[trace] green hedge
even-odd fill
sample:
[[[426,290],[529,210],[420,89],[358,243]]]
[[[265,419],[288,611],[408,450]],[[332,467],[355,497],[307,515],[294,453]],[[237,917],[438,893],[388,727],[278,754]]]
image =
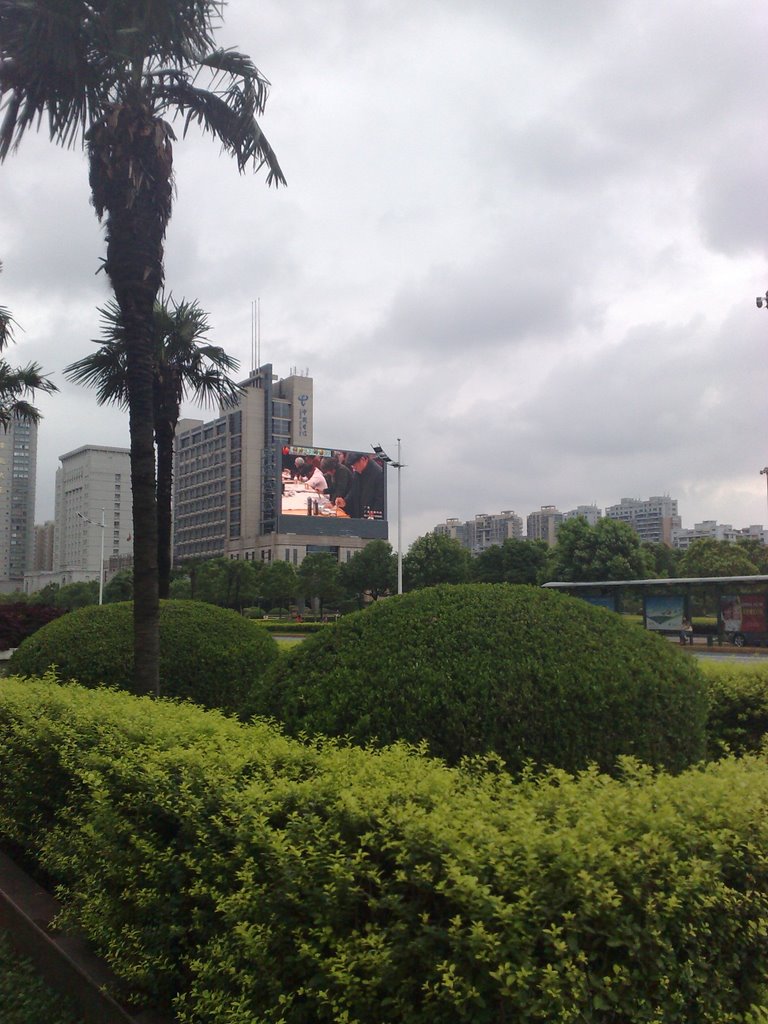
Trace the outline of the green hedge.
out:
[[[261,627],[271,634],[286,635],[306,635],[321,632],[327,628],[327,624],[319,622],[298,622],[286,620],[285,622],[281,622],[270,620],[260,620]]]
[[[254,681],[279,654],[273,638],[258,624],[245,619],[236,613],[206,603],[174,600],[160,602],[160,687],[162,696],[189,699],[204,706],[238,712]],[[54,665],[61,680],[76,680],[86,686],[106,685],[131,691],[133,687],[132,603],[124,602],[101,606],[91,606],[71,612],[42,628],[22,643],[9,662],[9,673],[20,675],[41,675]]]
[[[704,661],[701,667],[708,682],[710,705],[707,729],[711,757],[716,757],[727,751],[739,754],[758,751],[763,747],[768,729],[768,664],[756,663],[745,664],[711,663]]]
[[[731,760],[671,777],[627,764],[621,781],[590,771],[574,779],[559,771],[517,784],[490,764],[459,772],[398,747],[379,751],[296,744],[259,723],[247,727],[201,709],[40,682],[2,680],[0,684],[0,840],[36,860],[59,885],[66,912],[135,992],[174,1007],[181,1024],[336,1024],[497,1024],[501,1020],[541,1024],[722,1024],[765,1021],[764,967],[768,950],[768,766],[760,759]]]
[[[526,586],[476,584],[431,588],[388,599],[330,625],[285,654],[255,684],[250,710],[283,721],[288,732],[348,736],[356,743],[427,742],[430,752],[455,764],[464,756],[496,751],[515,772],[531,761],[577,770],[592,762],[611,772],[620,754],[631,754],[648,763],[678,770],[698,760],[705,750],[706,691],[697,665],[665,640],[624,622],[618,615],[561,594]]]

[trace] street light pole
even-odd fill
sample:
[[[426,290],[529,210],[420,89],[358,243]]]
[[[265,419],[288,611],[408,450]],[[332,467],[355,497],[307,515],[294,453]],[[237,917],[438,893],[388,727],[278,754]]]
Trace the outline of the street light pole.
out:
[[[402,550],[402,534],[401,530],[402,524],[401,479],[401,469],[405,467],[401,460],[401,439],[397,437],[397,459],[395,460],[389,457],[380,445],[371,445],[372,449],[381,460],[397,469],[397,592],[399,596],[403,593]]]
[[[767,489],[768,491],[768,466],[767,466],[760,470],[760,474],[766,476],[766,481]]]
[[[100,560],[99,583],[99,598],[98,602],[101,606],[103,602],[104,557],[105,518],[105,508],[101,507],[101,523],[95,522],[84,515],[77,510],[76,515],[90,525],[98,526],[101,530]]]

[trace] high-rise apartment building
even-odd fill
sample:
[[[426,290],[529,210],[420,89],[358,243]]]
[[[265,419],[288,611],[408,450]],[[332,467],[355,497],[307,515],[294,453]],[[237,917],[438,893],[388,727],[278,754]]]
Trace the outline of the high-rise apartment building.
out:
[[[542,506],[539,510],[528,515],[527,520],[527,540],[543,540],[550,546],[554,546],[556,542],[557,530],[564,517],[555,506]]]
[[[671,545],[673,529],[681,526],[681,520],[678,514],[677,500],[666,496],[654,496],[644,499],[622,498],[619,504],[606,507],[605,512],[606,517],[628,523],[638,534],[641,541]]]
[[[730,524],[721,524],[714,520],[707,520],[694,524],[693,528],[674,527],[671,532],[671,546],[680,550],[686,550],[698,540],[707,539],[735,543],[743,539],[753,539],[765,544],[767,531],[761,526],[757,524],[742,528],[735,528]]]
[[[55,524],[53,571],[68,583],[98,579],[102,560],[106,567],[109,558],[132,555],[132,498],[129,449],[87,445],[60,456],[61,467],[56,471]]]
[[[55,526],[54,521],[50,520],[42,524],[36,524],[34,530],[35,535],[34,546],[34,554],[32,566],[32,572],[50,572],[53,568],[53,551]]]
[[[564,521],[576,518],[584,518],[590,526],[595,526],[601,517],[601,511],[595,504],[590,505],[580,505],[573,509],[563,513],[563,519]]]
[[[343,559],[364,546],[367,539],[386,535],[386,523],[349,519],[332,523],[319,517],[297,516],[280,518],[282,449],[295,445],[325,455],[326,449],[313,449],[313,381],[309,376],[295,373],[279,380],[269,363],[252,372],[241,385],[242,395],[236,408],[221,409],[218,418],[211,421],[184,419],[177,426],[174,459],[173,563],[224,556],[237,559],[267,561],[281,559],[298,565],[307,553],[324,551]]]
[[[37,439],[37,425],[13,420],[5,432],[0,427],[0,592],[11,592],[22,589],[24,573],[31,566],[34,552],[34,521]]]
[[[449,519],[443,524],[437,525],[433,531],[436,535],[447,536],[457,540],[475,556],[495,545],[501,545],[508,538],[522,539],[522,519],[515,511],[507,510],[496,514],[478,514],[471,520],[463,522],[457,519]]]

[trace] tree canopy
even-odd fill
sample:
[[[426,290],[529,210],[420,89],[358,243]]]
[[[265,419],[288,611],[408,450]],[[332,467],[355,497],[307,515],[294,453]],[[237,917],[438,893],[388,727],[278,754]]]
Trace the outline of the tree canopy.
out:
[[[361,606],[365,595],[369,595],[374,601],[393,593],[397,584],[397,558],[389,542],[382,540],[373,540],[352,556],[349,561],[341,565],[340,570],[341,581],[346,589],[357,596],[358,602]]]
[[[704,538],[693,542],[680,560],[680,572],[683,577],[704,577],[746,575],[754,575],[758,573],[758,568],[750,558],[746,550],[738,544],[708,538]]]
[[[595,526],[591,526],[582,516],[563,522],[558,530],[557,543],[552,555],[553,579],[568,582],[586,582],[596,580],[616,581],[647,578],[647,565],[638,535],[628,524],[608,518],[600,518]]]
[[[494,545],[477,555],[472,564],[472,577],[475,582],[526,584],[535,584],[542,581],[546,570],[549,548],[544,541],[532,541],[508,537],[501,545]]]
[[[404,589],[409,590],[419,589],[443,583],[463,583],[469,581],[471,568],[471,555],[457,540],[442,535],[429,533],[419,538],[413,543],[403,559]]]

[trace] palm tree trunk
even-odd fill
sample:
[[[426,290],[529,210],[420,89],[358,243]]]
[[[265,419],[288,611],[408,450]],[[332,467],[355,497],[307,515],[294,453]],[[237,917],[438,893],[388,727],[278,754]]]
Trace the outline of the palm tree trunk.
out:
[[[171,129],[138,100],[113,107],[88,133],[91,187],[98,216],[107,215],[107,256],[105,264],[125,326],[127,343],[127,377],[133,502],[134,572],[134,689],[139,694],[159,695],[159,653],[158,542],[155,482],[153,382],[154,366],[153,335],[154,303],[163,279],[163,241],[171,210],[172,188]]]
[[[163,600],[169,597],[171,567],[172,503],[173,457],[174,425],[168,422],[167,418],[160,417],[156,424],[155,434],[157,449],[157,552],[159,596]]]

